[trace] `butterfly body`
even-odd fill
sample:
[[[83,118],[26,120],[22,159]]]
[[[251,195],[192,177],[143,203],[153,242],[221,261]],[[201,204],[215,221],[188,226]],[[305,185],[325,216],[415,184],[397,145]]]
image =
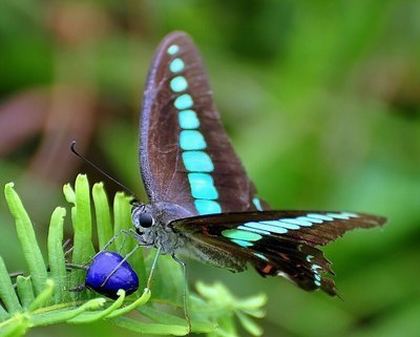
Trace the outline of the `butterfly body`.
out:
[[[181,218],[182,219],[194,216],[178,205],[167,203],[156,203],[158,204],[139,205],[133,209],[132,220],[139,234],[142,234],[138,237],[143,245],[159,248],[162,254],[187,256],[194,259],[219,267],[223,267],[232,271],[243,271],[245,268],[246,261],[236,257],[227,251],[207,244],[206,242],[194,236],[186,236],[181,232],[176,232],[171,225],[171,223]],[[139,213],[150,215],[153,220],[153,224],[149,227],[142,227],[139,221]]]
[[[266,202],[257,196],[256,188],[246,173],[224,130],[212,98],[212,93],[198,52],[189,36],[179,31],[168,35],[159,46],[153,60],[147,81],[140,123],[140,161],[141,173],[150,204],[135,205],[132,212],[132,220],[138,234],[140,244],[157,247],[164,253],[172,255],[185,254],[210,264],[238,272],[251,265],[263,276],[284,276],[306,290],[321,289],[332,295],[336,293],[329,262],[318,247],[331,241],[353,228],[378,226],[385,222],[384,218],[361,213],[310,211],[272,211]]]

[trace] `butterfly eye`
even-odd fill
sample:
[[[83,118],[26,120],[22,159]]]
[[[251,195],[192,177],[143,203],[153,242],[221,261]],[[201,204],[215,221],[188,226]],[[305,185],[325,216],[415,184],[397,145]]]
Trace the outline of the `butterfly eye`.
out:
[[[152,226],[154,221],[151,215],[147,213],[141,213],[139,217],[139,222],[140,226],[144,228],[148,228]]]

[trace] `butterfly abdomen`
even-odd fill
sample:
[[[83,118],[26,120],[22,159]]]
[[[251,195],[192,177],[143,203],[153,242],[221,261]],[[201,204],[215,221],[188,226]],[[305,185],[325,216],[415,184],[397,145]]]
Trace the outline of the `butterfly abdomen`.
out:
[[[185,246],[179,249],[178,252],[183,255],[187,255],[191,258],[211,265],[215,267],[227,269],[232,272],[241,272],[246,270],[246,260],[229,252],[229,250],[218,247],[212,246],[196,237],[194,238],[189,238],[189,241],[187,241]]]

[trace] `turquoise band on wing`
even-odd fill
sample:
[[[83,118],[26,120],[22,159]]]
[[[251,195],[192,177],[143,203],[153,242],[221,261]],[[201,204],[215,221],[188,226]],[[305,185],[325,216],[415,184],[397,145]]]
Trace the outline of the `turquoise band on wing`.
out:
[[[220,204],[218,202],[211,200],[196,199],[194,202],[195,207],[198,213],[202,215],[205,214],[214,214],[221,213],[222,211]]]
[[[182,153],[182,157],[185,168],[190,172],[211,172],[215,169],[212,161],[210,157],[206,152],[202,151],[186,151]]]
[[[193,105],[193,100],[190,94],[182,94],[175,99],[174,104],[175,108],[179,109],[177,110],[182,110],[191,108]]]
[[[245,247],[243,243],[245,241],[251,241],[246,245],[250,246],[254,244],[253,242],[261,239],[265,236],[276,235],[283,235],[291,231],[308,228],[316,225],[333,221],[337,219],[340,220],[349,220],[353,218],[358,218],[357,214],[346,212],[339,213],[328,213],[326,214],[310,213],[306,215],[293,218],[283,218],[276,220],[270,220],[252,221],[240,224],[234,229],[226,230],[222,231],[222,235],[228,238],[233,242],[239,244],[234,240],[240,240],[240,246]],[[317,265],[312,265],[314,275],[318,275],[317,269],[322,268]],[[318,287],[321,283],[320,276],[314,276]],[[309,263],[312,256],[308,255],[307,260]],[[243,233],[248,231],[248,235]],[[237,232],[231,232],[235,230]],[[253,238],[252,240],[248,238]]]
[[[188,178],[190,185],[193,198],[197,199],[201,199],[214,200],[218,198],[218,192],[215,187],[212,176],[210,174],[202,173],[189,173]]]
[[[181,129],[195,129],[199,128],[200,124],[199,120],[195,111],[191,110],[183,110],[178,113],[178,119]]]
[[[322,270],[322,267],[316,264],[314,264],[313,265],[312,260],[314,257],[313,255],[309,255],[306,257],[306,261],[312,264],[311,267],[311,271],[313,272],[314,278],[314,284],[318,287],[322,286],[321,285],[322,280],[319,270]]]
[[[252,200],[253,203],[255,207],[258,211],[263,211],[263,210],[260,199],[258,197],[254,197]]]
[[[232,242],[240,246],[245,248],[252,247],[253,245],[253,243],[248,241],[236,239],[231,239]]]
[[[202,150],[206,148],[207,146],[204,137],[201,132],[200,132],[196,130],[182,130],[180,134],[180,145],[181,149],[185,151],[192,150]]]
[[[180,92],[185,91],[188,87],[188,83],[184,76],[178,76],[176,77],[174,77],[170,82],[170,86],[173,92]]]
[[[228,229],[223,231],[222,230],[222,235],[228,238],[233,239],[237,239],[247,241],[257,241],[261,239],[263,237],[259,234],[247,231],[235,229]]]
[[[264,230],[270,233],[279,234],[285,234],[289,231],[287,229],[279,226],[275,226],[268,224],[265,222],[248,222],[243,225],[247,227],[254,228]]]
[[[176,58],[170,62],[169,69],[172,73],[176,73],[180,72],[184,70],[185,65],[182,59],[178,58]]]
[[[175,76],[169,82],[169,86],[172,92],[177,95],[173,103],[174,107],[178,110],[178,120],[181,130],[179,136],[179,146],[182,151],[181,155],[184,166],[187,172],[187,177],[190,185],[191,195],[194,200],[194,207],[200,215],[207,214],[221,213],[222,209],[220,203],[216,200],[220,197],[211,174],[214,170],[214,164],[209,154],[205,151],[207,144],[204,135],[199,129],[200,125],[200,121],[196,113],[193,109],[194,101],[191,95],[183,92],[188,90],[189,86],[187,78],[181,74],[185,67],[184,60],[176,55],[180,49],[178,45],[173,44],[167,50],[167,54],[176,57],[169,62],[169,69]],[[246,241],[237,240],[243,245],[247,245]],[[260,235],[254,232],[253,234]]]
[[[169,47],[167,50],[167,51],[169,55],[173,55],[177,53],[179,50],[179,46],[175,44],[174,44],[170,46]]]
[[[251,231],[260,234],[266,235],[270,235],[271,233],[268,231],[263,230],[260,228],[241,226],[239,226],[236,228],[248,231]]]

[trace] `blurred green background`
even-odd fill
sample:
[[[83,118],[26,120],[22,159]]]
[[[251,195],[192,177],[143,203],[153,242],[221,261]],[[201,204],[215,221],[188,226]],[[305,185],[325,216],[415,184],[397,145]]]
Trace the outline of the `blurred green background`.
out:
[[[138,112],[150,60],[160,39],[171,30],[185,30],[194,38],[207,65],[216,102],[227,130],[244,164],[263,197],[276,209],[339,209],[370,212],[388,216],[389,222],[382,230],[354,231],[326,248],[327,256],[333,261],[337,286],[344,301],[318,293],[306,293],[282,279],[262,279],[252,271],[237,274],[190,262],[190,280],[222,280],[237,295],[265,292],[270,296],[264,321],[265,336],[382,336],[420,336],[420,2],[415,0],[313,1],[177,1],[62,1],[8,0],[0,2],[0,182],[13,181],[35,221],[39,237],[44,240],[48,217],[54,206],[63,203],[61,184],[72,180],[79,171],[87,172],[92,182],[104,179],[71,155],[67,147],[72,139],[77,139],[80,151],[144,197],[137,167]],[[2,197],[0,209],[0,253],[9,264],[9,270],[18,270],[24,267],[11,219]],[[105,337],[121,336],[121,331],[108,325],[60,326],[31,332],[31,336],[80,336],[88,334]],[[109,192],[119,190],[110,182],[106,182]]]

